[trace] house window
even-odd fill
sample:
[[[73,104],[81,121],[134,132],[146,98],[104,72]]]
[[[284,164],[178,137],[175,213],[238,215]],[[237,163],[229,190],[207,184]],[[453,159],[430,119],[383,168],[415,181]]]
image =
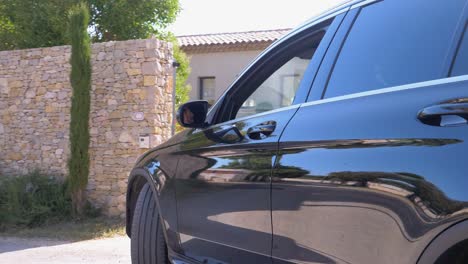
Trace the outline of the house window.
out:
[[[215,97],[215,92],[216,86],[215,77],[200,77],[199,98],[200,100],[204,100],[210,102],[208,103],[213,104],[216,98]]]

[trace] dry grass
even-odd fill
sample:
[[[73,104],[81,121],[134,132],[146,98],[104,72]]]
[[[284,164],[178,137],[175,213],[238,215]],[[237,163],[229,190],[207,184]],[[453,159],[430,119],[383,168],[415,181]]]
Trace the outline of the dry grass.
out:
[[[70,221],[30,228],[22,228],[10,229],[0,232],[0,236],[31,237],[46,238],[71,241],[76,241],[111,237],[125,235],[125,222],[121,219],[111,219],[103,217],[97,217],[99,218],[94,218],[76,221]]]

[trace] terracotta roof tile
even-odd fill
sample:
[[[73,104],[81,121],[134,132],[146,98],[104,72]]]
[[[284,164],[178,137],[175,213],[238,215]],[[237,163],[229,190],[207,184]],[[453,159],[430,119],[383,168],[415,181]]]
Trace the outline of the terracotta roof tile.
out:
[[[247,46],[251,44],[269,44],[281,37],[290,31],[292,29],[278,29],[274,30],[252,31],[242,32],[220,33],[211,34],[193,35],[177,36],[178,42],[182,49],[191,50],[191,49],[204,48],[218,46],[227,46],[231,45],[240,46]]]

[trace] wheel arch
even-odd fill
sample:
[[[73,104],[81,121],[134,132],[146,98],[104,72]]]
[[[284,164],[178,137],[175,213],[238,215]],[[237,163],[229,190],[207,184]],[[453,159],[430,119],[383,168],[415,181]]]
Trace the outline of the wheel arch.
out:
[[[134,211],[137,200],[141,190],[146,183],[150,184],[150,188],[154,195],[153,196],[156,201],[158,211],[160,212],[159,205],[158,196],[156,190],[156,186],[154,181],[150,175],[145,169],[141,168],[136,168],[131,171],[128,181],[126,197],[126,233],[128,237],[131,237],[131,231],[133,216]]]
[[[463,241],[468,239],[468,219],[466,219],[450,227],[442,232],[434,239],[430,242],[421,255],[417,263],[420,264],[426,264],[433,263],[439,259],[444,253],[448,251],[454,246]]]

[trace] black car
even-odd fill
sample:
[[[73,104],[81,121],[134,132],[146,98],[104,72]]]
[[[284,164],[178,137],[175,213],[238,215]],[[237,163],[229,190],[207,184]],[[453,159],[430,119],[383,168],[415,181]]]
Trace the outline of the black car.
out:
[[[256,59],[209,110],[206,101],[190,102],[179,108],[178,117],[180,124],[188,128],[160,146],[144,154],[136,164],[129,178],[127,198],[127,233],[131,238],[132,263],[426,263],[468,263],[468,65],[467,0],[373,0],[348,2],[297,28],[273,44]]]

